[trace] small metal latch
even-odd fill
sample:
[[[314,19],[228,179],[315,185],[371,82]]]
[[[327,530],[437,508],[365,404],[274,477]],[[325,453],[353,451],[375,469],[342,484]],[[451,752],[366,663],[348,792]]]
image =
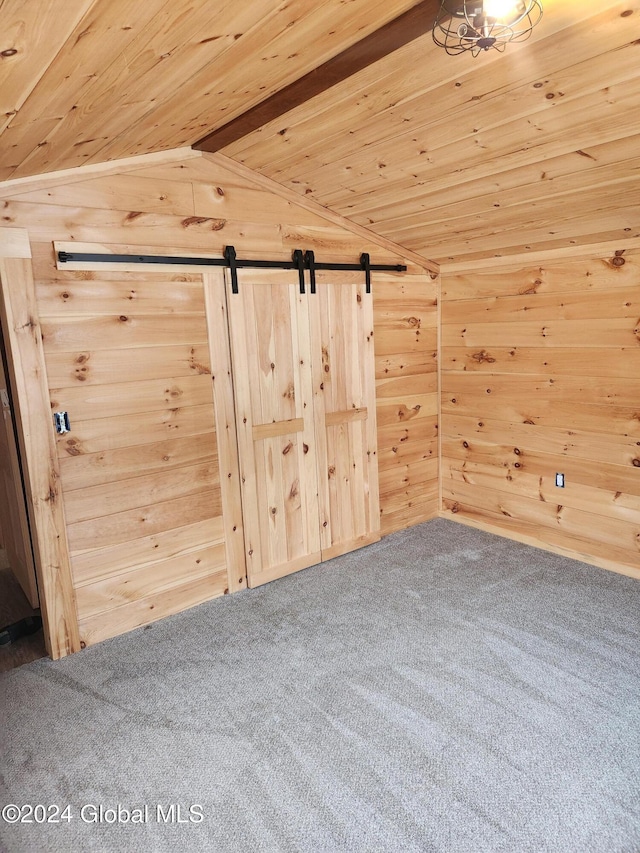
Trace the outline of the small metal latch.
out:
[[[8,409],[10,408],[10,404],[7,390],[3,388],[4,389],[0,389],[0,397],[1,403],[3,408]]]
[[[70,430],[70,423],[67,411],[62,411],[60,412],[54,412],[54,421],[56,432],[59,434],[67,434]]]

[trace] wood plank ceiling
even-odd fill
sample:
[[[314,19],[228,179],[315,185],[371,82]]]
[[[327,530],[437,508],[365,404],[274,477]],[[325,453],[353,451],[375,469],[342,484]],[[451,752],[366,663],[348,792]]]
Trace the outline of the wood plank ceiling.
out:
[[[473,59],[468,55],[449,57],[432,43],[429,32],[220,150],[225,155],[376,232],[441,263],[640,238],[640,1],[544,0],[544,18],[528,42]],[[416,0],[233,0],[64,0],[0,0],[0,180],[194,144],[416,5]]]

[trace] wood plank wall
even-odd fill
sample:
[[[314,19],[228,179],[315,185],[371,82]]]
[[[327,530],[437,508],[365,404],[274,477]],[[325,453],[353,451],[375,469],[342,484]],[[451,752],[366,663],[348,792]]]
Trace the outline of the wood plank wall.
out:
[[[202,276],[96,272],[90,281],[50,280],[44,271],[37,278],[37,295],[53,411],[70,410],[71,433],[57,437],[69,545],[82,642],[87,645],[145,622],[224,593],[229,587],[226,562],[211,376]]]
[[[378,445],[382,535],[420,522],[433,515],[433,507],[438,505],[438,418],[437,321],[438,277],[432,273],[426,279],[409,276],[401,280],[396,277],[379,278],[374,286],[374,312]]]
[[[370,252],[373,263],[397,263],[404,260],[388,248],[349,230],[205,158],[191,156],[182,161],[131,168],[119,175],[109,163],[108,174],[90,173],[84,181],[73,175],[69,183],[0,187],[4,226],[28,229],[53,405],[91,399],[93,418],[82,425],[83,441],[69,446],[61,465],[81,640],[88,645],[225,592],[223,512],[221,502],[200,276],[187,272],[57,271],[52,241],[99,244],[107,250],[221,254],[225,245],[234,244],[239,257],[289,258],[293,248],[314,249],[318,261],[357,262],[362,251]],[[409,260],[407,273],[373,274],[382,529],[385,534],[437,515],[437,468],[436,277]],[[137,522],[154,507],[175,505],[174,535],[160,542]],[[166,577],[158,579],[145,552],[157,545],[164,550]],[[90,505],[93,492],[114,513],[96,524]],[[91,442],[109,431],[113,434],[107,455]],[[89,381],[77,355],[92,350]],[[166,429],[178,417],[184,422],[180,440]],[[171,388],[179,389],[182,412],[176,416]],[[169,455],[175,476],[167,480],[163,458]],[[181,514],[180,507],[192,511],[195,500],[203,517]],[[137,441],[129,441],[143,418],[146,424]],[[149,472],[139,473],[141,455],[148,459]],[[100,310],[90,309],[96,293],[100,294]],[[117,538],[124,522],[133,528]]]
[[[612,251],[595,256],[586,248],[584,256],[509,266],[443,274],[442,319],[442,454],[443,514],[558,551],[640,578],[640,329],[640,250]],[[565,488],[555,487],[556,472],[565,474]]]

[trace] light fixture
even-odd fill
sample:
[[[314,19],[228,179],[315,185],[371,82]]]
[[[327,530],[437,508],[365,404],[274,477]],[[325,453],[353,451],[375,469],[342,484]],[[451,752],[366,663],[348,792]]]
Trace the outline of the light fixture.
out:
[[[508,42],[526,40],[542,16],[542,8],[540,0],[441,0],[441,6],[434,24],[432,33],[435,43],[444,48],[448,54],[453,55],[469,50],[475,56],[492,48],[502,52]]]

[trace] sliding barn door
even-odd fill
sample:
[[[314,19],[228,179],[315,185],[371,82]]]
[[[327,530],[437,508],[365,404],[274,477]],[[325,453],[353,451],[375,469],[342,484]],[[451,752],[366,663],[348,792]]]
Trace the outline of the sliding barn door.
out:
[[[380,539],[380,532],[375,394],[375,378],[372,294],[367,294],[362,273],[317,272],[317,293],[309,296],[314,378],[314,405],[318,442],[319,500],[321,517],[322,557],[328,559]]]
[[[297,273],[286,271],[242,271],[238,272],[238,293],[234,294],[228,281],[227,292],[249,586],[255,586],[379,539],[379,513],[376,444],[372,301],[359,274],[356,279],[346,273],[318,274],[318,293],[300,294]]]
[[[310,361],[311,357],[307,296],[300,294],[297,273],[279,270],[239,270],[239,292],[234,294],[228,281],[227,293],[242,492],[248,584],[256,586],[321,561],[320,536],[318,520],[317,476]]]

